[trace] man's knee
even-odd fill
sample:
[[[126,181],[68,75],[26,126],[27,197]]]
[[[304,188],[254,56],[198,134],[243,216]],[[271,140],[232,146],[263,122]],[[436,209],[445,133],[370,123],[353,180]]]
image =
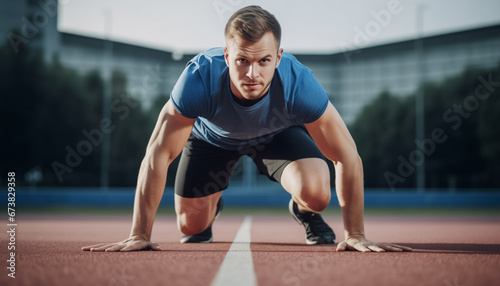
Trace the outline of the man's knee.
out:
[[[320,185],[316,184],[310,185],[303,185],[299,193],[300,199],[305,207],[306,207],[312,211],[316,212],[320,212],[326,208],[329,205],[331,197],[331,192],[329,186],[327,188],[324,184]]]
[[[316,212],[320,212],[326,208],[329,204],[331,198],[330,181],[328,177],[326,178],[320,174],[312,174],[309,176],[304,176],[295,178],[293,182],[288,182],[288,190],[295,198],[297,203],[310,210]]]
[[[286,189],[298,200],[298,203],[310,210],[316,212],[320,212],[328,206],[331,198],[330,175],[325,161],[319,159],[313,160],[308,159],[300,162],[297,162],[288,169],[285,181],[282,182]]]

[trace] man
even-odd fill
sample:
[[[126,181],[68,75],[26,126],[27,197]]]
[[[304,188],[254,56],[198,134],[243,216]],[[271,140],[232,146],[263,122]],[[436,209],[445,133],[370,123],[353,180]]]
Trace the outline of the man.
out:
[[[175,191],[175,205],[178,227],[183,234],[182,243],[212,242],[211,225],[223,206],[220,197],[239,158],[244,155],[251,156],[262,174],[280,183],[292,198],[289,205],[291,216],[305,227],[307,244],[333,244],[335,239],[334,233],[321,217],[320,212],[328,206],[330,199],[330,176],[325,157],[334,162],[336,174],[336,189],[343,215],[346,240],[338,244],[337,250],[382,251],[400,251],[412,249],[397,245],[376,243],[365,238],[363,220],[363,167],[354,142],[341,118],[329,100],[328,96],[309,70],[280,48],[281,28],[275,17],[258,6],[249,6],[239,10],[229,20],[225,28],[226,47],[212,49],[201,53],[190,61],[173,89],[171,97],[162,110],[149,142],[139,173],[135,200],[132,230],[129,238],[121,242],[100,244],[82,248],[93,251],[127,251],[148,249],[159,250],[159,245],[150,241],[154,217],[163,193],[168,167],[183,149],[176,178]]]

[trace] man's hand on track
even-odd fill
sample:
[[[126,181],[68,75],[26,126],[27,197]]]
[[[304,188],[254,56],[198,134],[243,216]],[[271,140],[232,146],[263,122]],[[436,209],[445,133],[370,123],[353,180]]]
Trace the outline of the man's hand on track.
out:
[[[351,250],[363,252],[382,252],[389,251],[396,252],[409,251],[413,251],[412,248],[404,246],[394,244],[378,243],[367,239],[363,236],[353,236],[341,242],[337,246],[336,251],[340,251]]]
[[[82,247],[82,251],[103,252],[123,252],[145,250],[153,250],[157,251],[161,250],[158,244],[153,242],[141,239],[133,238],[129,238],[123,241],[114,243],[103,243]]]

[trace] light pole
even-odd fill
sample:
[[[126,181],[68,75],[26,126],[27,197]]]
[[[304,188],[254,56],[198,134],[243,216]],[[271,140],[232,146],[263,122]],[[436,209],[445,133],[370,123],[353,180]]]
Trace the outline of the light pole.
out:
[[[425,106],[424,97],[425,93],[424,86],[424,77],[425,69],[423,51],[423,20],[424,4],[418,3],[416,9],[416,18],[417,36],[414,47],[415,53],[415,58],[417,70],[417,82],[416,105],[416,138],[419,142],[423,142],[425,134]],[[425,154],[422,154],[421,164],[417,164],[417,186],[418,192],[424,192],[426,180],[425,171]]]
[[[112,22],[112,14],[110,9],[104,9],[105,25],[105,36],[103,52],[102,70],[104,85],[102,107],[102,119],[112,121],[110,108],[112,93],[112,71],[113,49],[111,40]],[[110,132],[103,132],[103,136],[101,160],[100,184],[103,191],[108,189],[109,185],[110,146],[111,136]]]

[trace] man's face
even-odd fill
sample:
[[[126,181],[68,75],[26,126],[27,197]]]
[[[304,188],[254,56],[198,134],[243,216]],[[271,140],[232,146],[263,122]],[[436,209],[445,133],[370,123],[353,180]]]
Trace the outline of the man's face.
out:
[[[227,47],[224,48],[226,63],[229,69],[230,83],[231,91],[237,98],[245,100],[255,100],[265,95],[268,90],[275,71],[280,62],[283,51],[282,49],[278,50],[278,44],[272,33],[268,32],[258,41],[254,43],[247,42],[237,36],[235,38],[227,40]]]

